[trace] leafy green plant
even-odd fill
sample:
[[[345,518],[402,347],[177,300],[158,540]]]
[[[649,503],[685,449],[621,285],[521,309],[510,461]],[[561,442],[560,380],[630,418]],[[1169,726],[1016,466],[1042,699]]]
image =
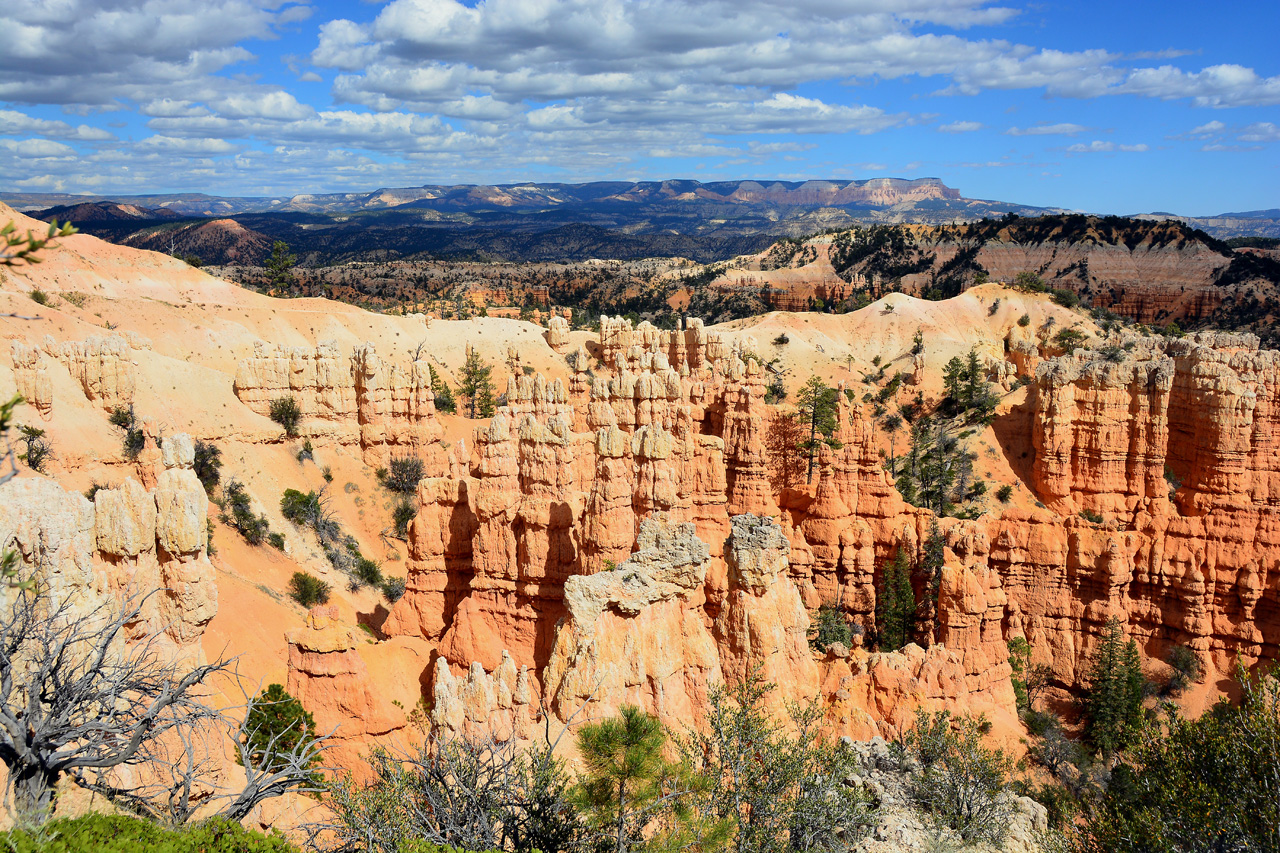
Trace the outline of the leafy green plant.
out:
[[[225,818],[213,818],[198,824],[170,829],[142,818],[122,814],[114,815],[91,813],[74,818],[61,818],[50,822],[37,830],[13,829],[0,833],[0,847],[14,853],[148,853],[299,853],[298,849],[278,834],[264,835]]]
[[[419,482],[423,479],[425,472],[424,464],[422,459],[413,455],[391,457],[383,483],[388,490],[406,495],[416,493]]]
[[[194,446],[194,472],[202,484],[207,494],[213,494],[220,481],[221,467],[220,449],[212,443],[197,439]]]
[[[270,532],[268,519],[264,515],[256,514],[252,511],[250,495],[241,483],[233,479],[228,481],[223,488],[223,502],[228,511],[224,515],[224,520],[236,528],[250,545],[258,546],[264,542]]]
[[[456,412],[456,401],[452,390],[441,374],[437,372],[434,366],[428,365],[431,378],[431,385],[435,400],[435,407],[438,411],[452,414]]]
[[[393,512],[393,525],[397,538],[407,539],[410,524],[417,515],[417,508],[413,502],[406,498],[397,502]]]
[[[281,532],[271,532],[267,537],[267,542],[273,547],[282,552],[285,550],[286,542],[285,538]]]
[[[125,458],[130,461],[135,461],[146,447],[146,436],[135,414],[132,406],[117,406],[112,411],[109,417],[110,424],[122,431],[122,452]]]
[[[18,457],[27,464],[30,469],[38,473],[44,473],[46,464],[53,455],[53,449],[44,430],[30,425],[19,427],[20,434],[17,440],[23,445],[24,450]]]
[[[50,304],[51,298],[48,293],[38,288],[33,288],[28,295],[33,301],[42,306],[47,306]]]
[[[917,708],[915,726],[902,739],[901,746],[923,766],[910,785],[913,799],[924,810],[926,818],[937,830],[945,826],[956,832],[965,843],[985,842],[999,847],[1007,835],[1015,808],[1012,800],[1006,793],[1012,762],[1001,750],[987,747],[983,739],[984,719],[965,716],[954,719],[948,710],[930,714]]]
[[[1093,659],[1082,703],[1085,721],[1084,737],[1100,752],[1106,755],[1115,754],[1134,742],[1140,733],[1144,714],[1142,702],[1146,687],[1137,645],[1131,638],[1126,642],[1118,619],[1113,616],[1108,622]]]
[[[996,497],[999,502],[1003,504],[1007,504],[1012,499],[1013,487],[1007,484],[1001,486],[996,492]]]
[[[327,603],[330,597],[331,589],[329,584],[311,574],[299,571],[292,576],[289,587],[289,594],[297,602],[303,606],[309,608],[319,604]]]
[[[1032,645],[1023,637],[1015,637],[1008,640],[1009,660],[1012,671],[1011,679],[1015,694],[1017,706],[1020,710],[1033,711],[1036,699],[1042,694],[1052,676],[1052,670],[1048,665],[1032,663]]]
[[[389,603],[395,603],[404,595],[406,588],[406,580],[402,577],[391,576],[384,579],[380,587],[383,594]]]
[[[301,409],[296,397],[291,394],[278,397],[270,401],[269,414],[270,419],[280,425],[285,431],[286,436],[292,438],[298,435],[297,429],[302,415]]]
[[[484,362],[476,349],[469,347],[461,372],[462,379],[459,384],[459,393],[468,400],[468,417],[475,419],[492,417],[495,410],[495,390],[491,378],[492,367]]]
[[[897,651],[913,639],[916,629],[917,603],[911,581],[911,565],[905,547],[900,545],[890,563],[885,566],[880,586],[877,591],[876,606],[876,624],[878,648],[882,651]]]
[[[830,645],[840,643],[847,647],[852,639],[852,630],[842,609],[837,604],[823,603],[819,607],[809,630],[809,645],[819,652],[825,652]]]
[[[380,586],[384,580],[380,566],[375,561],[364,557],[357,559],[353,574],[356,579],[362,583],[374,586]]]

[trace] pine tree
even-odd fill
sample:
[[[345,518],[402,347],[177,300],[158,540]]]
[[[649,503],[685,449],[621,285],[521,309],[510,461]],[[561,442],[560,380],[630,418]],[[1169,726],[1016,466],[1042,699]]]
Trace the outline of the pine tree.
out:
[[[881,651],[893,651],[901,648],[911,641],[916,629],[916,600],[910,577],[910,562],[904,547],[899,547],[892,561],[885,567],[880,588],[877,594],[876,613],[878,644]]]
[[[812,376],[797,394],[797,403],[801,419],[807,428],[809,437],[798,446],[804,451],[808,460],[808,482],[812,482],[819,447],[824,444],[834,449],[841,448],[841,442],[834,437],[837,428],[838,398],[836,389],[829,387],[818,376]]]
[[[1145,681],[1142,672],[1140,656],[1136,643],[1131,639],[1126,642],[1118,618],[1112,617],[1107,623],[1105,633],[1093,661],[1083,702],[1085,714],[1085,737],[1103,754],[1114,754],[1132,743],[1141,730]]]
[[[435,399],[435,406],[438,411],[452,414],[456,412],[456,403],[453,392],[448,384],[432,365],[428,365],[431,378],[431,386]]]
[[[478,352],[473,348],[468,348],[465,362],[461,371],[462,378],[459,384],[459,393],[469,400],[469,417],[473,419],[479,417],[492,417],[495,411],[494,388],[491,378],[492,367],[482,361]]]
[[[621,853],[644,843],[646,827],[658,817],[654,810],[661,805],[664,778],[673,771],[663,756],[666,737],[661,721],[636,707],[627,705],[620,708],[620,716],[582,725],[577,736],[579,754],[585,766],[585,773],[575,794],[589,822],[609,842],[600,849]]]
[[[292,271],[297,261],[297,256],[290,253],[288,243],[278,240],[273,243],[272,252],[265,262],[269,285],[273,288],[288,289],[294,284],[294,277]]]
[[[795,451],[805,441],[805,430],[796,413],[776,413],[770,420],[765,440],[769,460],[770,479],[773,489],[778,492],[796,486],[800,483],[805,471],[805,459]]]
[[[935,634],[941,629],[939,603],[941,576],[945,561],[945,541],[936,519],[931,520],[929,533],[925,541],[918,572],[923,577],[925,585],[925,603],[927,611],[925,618],[930,630]]]
[[[273,768],[279,760],[275,756],[287,755],[302,742],[315,740],[317,735],[313,715],[280,684],[271,684],[256,698],[250,708],[245,727],[246,744],[255,766],[262,768]],[[318,753],[313,763],[318,762]]]

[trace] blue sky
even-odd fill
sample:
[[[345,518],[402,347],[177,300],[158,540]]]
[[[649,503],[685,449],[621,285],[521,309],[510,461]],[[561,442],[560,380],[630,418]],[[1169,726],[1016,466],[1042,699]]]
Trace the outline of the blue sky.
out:
[[[1109,213],[1165,211],[1192,215],[1280,207],[1280,2],[982,2],[978,0],[638,0],[405,0],[307,3],[284,0],[13,0],[0,8],[0,190],[111,193],[199,191],[223,195],[285,195],[429,184],[652,179],[937,177],[969,196]]]

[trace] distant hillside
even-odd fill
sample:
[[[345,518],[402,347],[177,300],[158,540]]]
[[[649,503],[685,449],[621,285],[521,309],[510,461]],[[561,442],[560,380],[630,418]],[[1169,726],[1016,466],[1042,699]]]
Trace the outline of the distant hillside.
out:
[[[46,221],[56,219],[61,222],[88,223],[127,222],[136,223],[140,220],[168,220],[182,218],[181,214],[164,208],[148,208],[133,204],[104,201],[96,201],[67,205],[58,205],[42,210],[30,212],[29,216]]]
[[[985,279],[1010,282],[1023,272],[1035,273],[1048,287],[1071,292],[1087,303],[1143,323],[1253,330],[1274,344],[1278,339],[1274,323],[1280,316],[1280,261],[1269,251],[1245,247],[1238,250],[1204,232],[1173,220],[1156,221],[1072,214],[1027,218],[1011,217],[968,224],[941,226],[876,226],[832,232],[805,241],[783,240],[759,255],[705,268],[693,277],[689,298],[753,299],[746,313],[772,308],[788,310],[849,310],[888,292],[901,291],[931,299],[946,299]]]

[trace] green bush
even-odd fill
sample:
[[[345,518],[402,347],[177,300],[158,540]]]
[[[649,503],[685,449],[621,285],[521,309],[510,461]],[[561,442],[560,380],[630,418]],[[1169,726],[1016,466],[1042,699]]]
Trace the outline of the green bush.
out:
[[[132,461],[137,459],[145,447],[146,437],[136,417],[132,407],[118,406],[113,409],[109,419],[110,423],[122,431],[122,452],[127,460]]]
[[[329,584],[308,573],[300,571],[294,573],[291,579],[289,593],[292,598],[303,606],[309,608],[318,604],[327,603],[330,597],[331,588]]]
[[[1179,693],[1191,684],[1199,680],[1203,674],[1203,668],[1199,657],[1195,651],[1188,646],[1179,644],[1171,648],[1166,660],[1172,670],[1165,690],[1171,693]]]
[[[285,550],[285,539],[282,533],[276,532],[272,532],[267,537],[267,542],[273,547],[282,552]]]
[[[1006,504],[1011,500],[1013,489],[1012,485],[1002,485],[996,492],[996,497],[1001,503]]]
[[[287,489],[283,494],[281,500],[281,512],[286,519],[300,526],[315,526],[323,511],[319,494],[312,492],[303,493],[295,489]]]
[[[29,292],[29,296],[33,301],[42,306],[48,306],[50,303],[50,297],[48,293],[38,288],[35,288]]]
[[[1237,673],[1241,697],[1238,705],[1224,699],[1196,720],[1187,720],[1172,712],[1162,727],[1150,726],[1112,771],[1110,783],[1085,814],[1082,850],[1091,853],[1145,853],[1159,851],[1276,851],[1280,812],[1280,687],[1275,670],[1252,678],[1241,669]]]
[[[1072,291],[1064,289],[1053,289],[1050,291],[1052,300],[1059,305],[1068,308],[1074,308],[1080,303],[1080,299],[1078,295]]]
[[[902,747],[922,765],[922,771],[911,780],[911,796],[925,812],[926,820],[937,828],[945,826],[957,832],[965,843],[986,842],[998,847],[1007,834],[1014,812],[1013,802],[1005,793],[1012,762],[1001,750],[988,748],[983,741],[984,718],[953,717],[945,710],[931,715],[917,708],[916,726],[902,739]]]
[[[417,507],[409,499],[403,499],[397,503],[392,516],[397,537],[407,539],[409,526],[417,514]]]
[[[389,602],[394,603],[400,599],[404,594],[406,587],[406,582],[404,578],[398,577],[388,577],[382,582],[381,589],[382,593]]]
[[[419,457],[410,455],[399,457],[391,457],[389,464],[389,468],[383,480],[384,486],[391,491],[403,494],[412,494],[416,492],[418,485],[425,473],[423,461]]]
[[[207,494],[212,494],[220,479],[220,471],[221,465],[220,450],[216,445],[200,440],[196,440],[194,450],[194,472],[204,487]]]
[[[383,576],[379,565],[374,561],[368,558],[360,557],[356,562],[353,574],[357,580],[364,584],[375,586],[379,586],[383,581]]]
[[[93,813],[72,819],[61,818],[46,824],[37,836],[19,828],[0,833],[0,848],[15,853],[297,853],[297,849],[278,834],[267,836],[231,821],[215,818],[200,824],[174,829],[167,829],[141,818],[127,815],[109,815]]]
[[[1096,511],[1088,509],[1084,509],[1079,512],[1079,516],[1089,522],[1095,524],[1100,524],[1104,522],[1104,517]]]
[[[295,396],[291,394],[273,399],[270,404],[269,417],[283,428],[287,437],[297,437],[297,428],[302,415],[300,406]]]
[[[1109,756],[1129,746],[1141,733],[1144,716],[1143,701],[1147,685],[1142,671],[1140,655],[1135,640],[1126,641],[1118,619],[1113,616],[1108,622],[1100,644],[1094,656],[1083,702],[1085,722],[1084,733],[1086,739],[1101,753]]]
[[[841,608],[835,604],[824,603],[820,605],[809,631],[809,646],[823,653],[833,643],[840,643],[848,647],[852,638],[852,630]]]
[[[269,522],[264,515],[255,515],[252,510],[250,497],[242,484],[235,480],[230,480],[223,488],[224,505],[229,508],[229,514],[224,513],[223,520],[236,528],[249,544],[256,546],[262,544],[270,533]]]
[[[317,735],[313,715],[305,710],[300,701],[287,692],[279,683],[270,685],[259,694],[252,704],[245,722],[245,742],[254,767],[271,769],[282,763],[276,756],[286,756],[301,743],[315,740]],[[310,765],[315,767],[320,757],[316,755]]]
[[[18,441],[24,445],[24,451],[18,457],[25,462],[30,469],[38,473],[45,473],[45,466],[48,460],[53,454],[52,444],[45,438],[45,430],[32,426],[21,426]]]
[[[1027,313],[1022,314],[1017,321],[1017,323],[1019,326],[1024,328],[1030,326],[1031,320],[1030,315]]]

